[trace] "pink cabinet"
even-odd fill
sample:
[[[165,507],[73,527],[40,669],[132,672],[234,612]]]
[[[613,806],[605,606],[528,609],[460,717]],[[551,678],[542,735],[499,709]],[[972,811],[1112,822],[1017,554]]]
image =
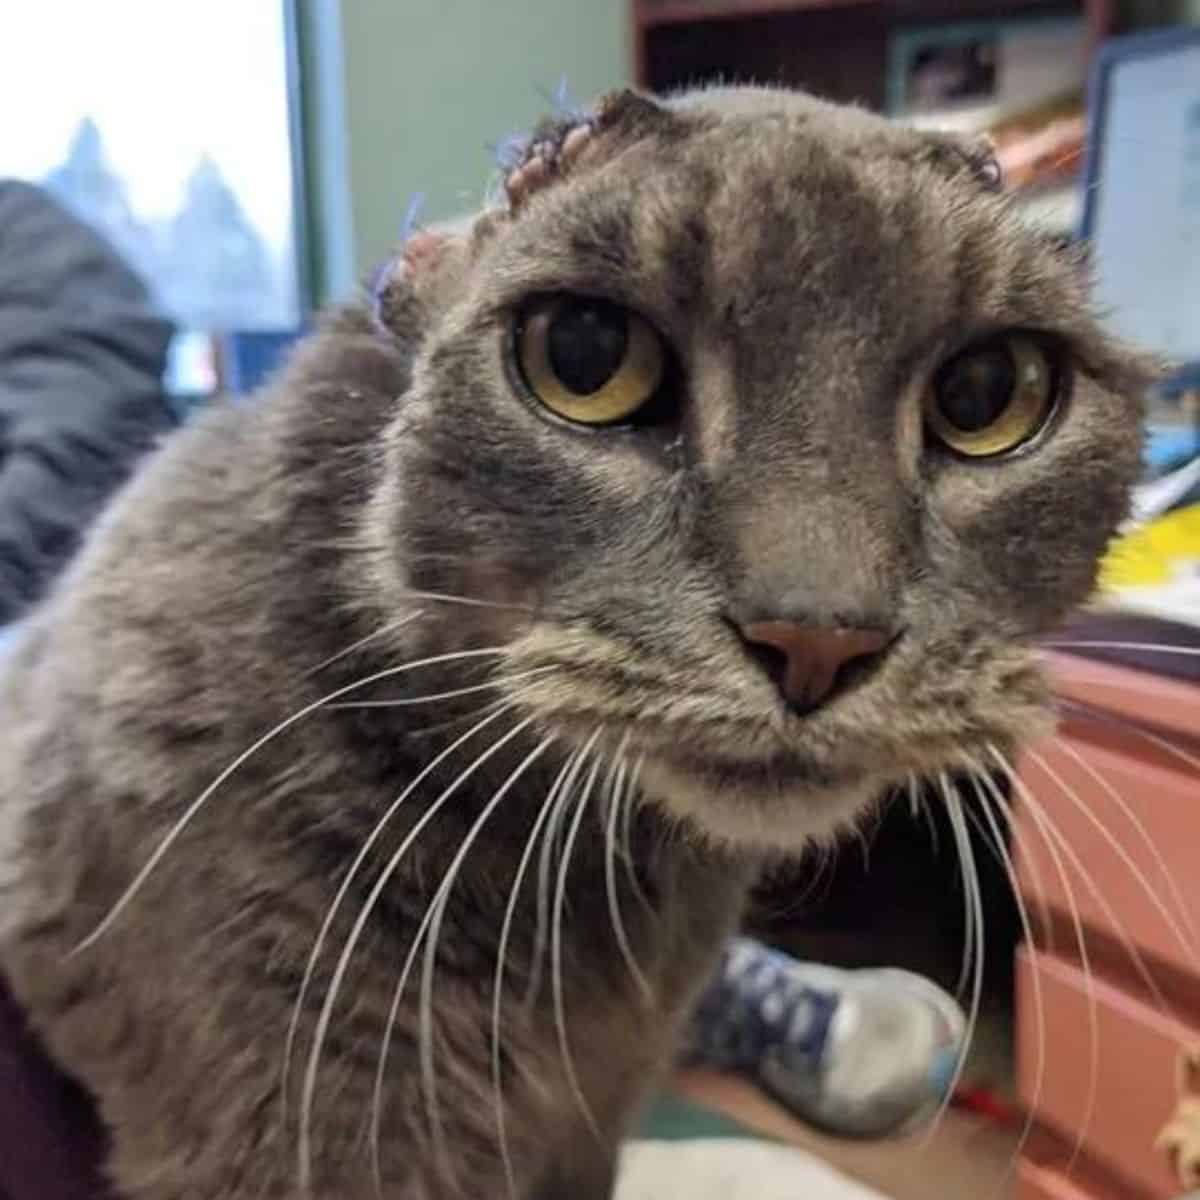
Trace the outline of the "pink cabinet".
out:
[[[1196,1093],[1195,1128],[1185,1119],[1179,1128],[1200,1154],[1200,1074],[1187,1066],[1200,1056],[1200,687],[1136,670],[1056,655],[1053,664],[1056,693],[1071,702],[1056,737],[1032,748],[1021,763],[1013,838],[1022,894],[1037,926],[1035,944],[1017,951],[1017,1068],[1021,1098],[1036,1118],[1038,1134],[1020,1166],[1016,1194],[1024,1200],[1172,1200],[1186,1191],[1172,1156],[1155,1142],[1193,1088]],[[1077,945],[1073,913],[1083,926],[1084,951]]]

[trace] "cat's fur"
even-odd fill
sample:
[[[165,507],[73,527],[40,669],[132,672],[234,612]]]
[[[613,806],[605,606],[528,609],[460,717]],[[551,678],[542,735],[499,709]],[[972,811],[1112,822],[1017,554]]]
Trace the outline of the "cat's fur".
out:
[[[500,1072],[517,1197],[598,1200],[610,1190],[615,1143],[669,1057],[676,1029],[737,913],[760,854],[826,835],[907,774],[973,760],[1030,732],[1043,710],[1031,640],[1086,596],[1136,470],[1140,364],[1112,345],[1092,320],[1080,263],[1018,223],[978,150],[786,92],[735,90],[658,103],[624,92],[601,103],[584,154],[460,236],[419,235],[397,261],[374,314],[366,303],[333,314],[255,404],[211,412],[173,440],[116,504],[30,630],[2,685],[0,965],[55,1058],[94,1092],[112,1136],[111,1175],[123,1195],[163,1200],[296,1195],[302,1080],[335,959],[382,866],[457,774],[523,719],[533,720],[480,767],[423,830],[381,894],[333,1007],[309,1125],[312,1194],[343,1200],[373,1195],[369,1133],[376,1064],[398,976],[417,928],[465,834],[509,774],[546,734],[555,739],[510,790],[465,858],[447,904],[431,986],[435,1109],[421,1085],[420,955],[394,1021],[379,1126],[384,1195],[405,1199],[504,1195],[491,1074],[490,1013],[499,931],[520,854],[563,760],[600,730],[568,800],[593,785],[573,846],[560,929],[539,963],[537,865],[523,886],[507,957]],[[519,395],[508,358],[514,308],[533,292],[611,296],[650,318],[675,349],[686,395],[672,431],[586,431],[552,420]],[[954,460],[922,442],[920,397],[938,363],[973,338],[1009,326],[1047,331],[1069,347],[1073,392],[1050,430],[1028,452],[981,464]],[[903,634],[875,676],[806,717],[791,715],[727,622],[781,611],[810,619],[875,621]],[[496,690],[408,707],[316,707],[262,746],[218,786],[100,936],[81,949],[189,806],[227,765],[280,722],[363,678],[417,659],[499,644],[502,656],[443,662],[344,693],[340,701],[444,692],[492,680]],[[301,1012],[283,1101],[280,1067],[296,995],[314,939],[350,860],[398,793],[499,695],[514,703],[434,770],[398,810],[341,905]],[[643,899],[620,863],[616,896],[649,1000],[620,952],[607,898],[608,804],[635,760],[644,761],[630,855]],[[567,1046],[597,1131],[574,1096],[556,1026],[553,950],[559,950]],[[442,602],[413,592],[473,597],[497,607]]]

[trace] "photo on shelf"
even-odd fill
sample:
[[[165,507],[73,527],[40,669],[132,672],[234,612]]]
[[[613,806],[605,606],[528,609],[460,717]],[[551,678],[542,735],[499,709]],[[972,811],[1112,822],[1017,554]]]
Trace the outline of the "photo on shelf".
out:
[[[998,38],[994,35],[984,35],[956,43],[924,46],[917,50],[908,64],[904,84],[905,104],[911,112],[930,112],[966,102],[977,103],[994,102],[997,84]]]
[[[1086,76],[1087,28],[1081,17],[956,22],[900,30],[890,41],[885,104],[890,115],[925,125],[940,124],[983,131],[995,121],[1083,88]]]

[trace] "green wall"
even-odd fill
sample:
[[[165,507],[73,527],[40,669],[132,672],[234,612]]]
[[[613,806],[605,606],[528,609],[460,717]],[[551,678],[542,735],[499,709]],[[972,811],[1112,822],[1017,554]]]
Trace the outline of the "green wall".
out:
[[[318,38],[317,55],[308,54],[310,79],[314,59],[340,59],[342,95],[321,98],[341,109],[314,116],[317,145],[309,145],[309,187],[316,183],[317,236],[326,246],[318,275],[320,292],[337,296],[393,246],[410,195],[424,193],[423,220],[456,216],[479,206],[494,165],[486,145],[532,125],[565,75],[573,97],[582,102],[629,78],[625,0],[339,0],[312,0],[307,38]],[[338,229],[349,221],[349,253],[337,247]],[[314,181],[330,156],[344,164]],[[340,146],[334,125],[344,124]]]

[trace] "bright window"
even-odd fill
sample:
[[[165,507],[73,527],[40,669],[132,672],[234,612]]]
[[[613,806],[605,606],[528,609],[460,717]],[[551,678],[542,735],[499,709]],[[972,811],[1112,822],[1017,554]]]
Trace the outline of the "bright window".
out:
[[[43,182],[78,214],[101,229],[144,277],[158,301],[185,330],[171,363],[178,381],[202,389],[206,368],[199,333],[293,330],[303,319],[295,204],[296,150],[293,144],[289,62],[290,44],[285,0],[107,0],[93,5],[73,0],[39,0],[13,9],[0,42],[0,174]]]

